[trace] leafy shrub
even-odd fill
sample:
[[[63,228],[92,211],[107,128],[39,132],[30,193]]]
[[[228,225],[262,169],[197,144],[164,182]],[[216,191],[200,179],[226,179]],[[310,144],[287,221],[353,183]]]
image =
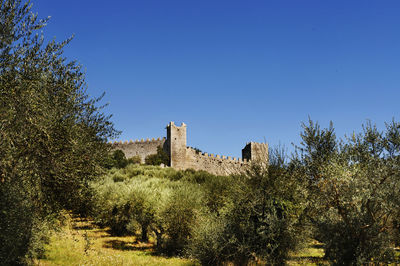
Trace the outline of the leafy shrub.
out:
[[[129,162],[126,158],[124,152],[121,150],[114,150],[108,157],[106,160],[104,167],[108,169],[115,168],[119,168],[117,169],[123,168],[127,166]]]
[[[226,255],[225,247],[224,243],[227,243],[228,239],[225,235],[225,220],[224,218],[213,213],[209,213],[199,217],[195,230],[193,230],[192,235],[186,250],[187,254],[199,260],[202,265],[220,265],[229,259]]]
[[[162,168],[153,166],[128,165],[125,169],[112,169],[100,180],[92,184],[95,194],[93,215],[96,222],[101,225],[110,227],[113,234],[119,235],[126,234],[134,235],[139,231],[142,241],[147,241],[150,233],[155,235],[158,252],[169,254],[181,254],[191,236],[193,227],[197,217],[204,205],[202,188],[196,184],[172,179],[178,171],[171,168]]]
[[[188,182],[193,183],[200,185],[204,193],[204,198],[205,204],[210,212],[219,213],[220,209],[224,206],[232,185],[236,182],[235,177],[229,176],[216,176],[204,171],[198,171],[190,172],[186,170],[183,172],[185,177],[181,180]]]
[[[124,152],[121,150],[114,150],[107,158],[105,161],[104,167],[108,169],[114,168],[121,169],[126,167],[127,165],[132,164],[140,164],[141,162],[141,157],[137,155],[132,157],[128,159],[125,156]]]
[[[167,179],[153,178],[152,175],[157,175],[154,173],[168,172],[168,170],[154,167],[155,166],[147,166],[129,165],[125,168],[121,169],[111,169],[108,174],[98,181],[93,183],[92,187],[95,192],[94,205],[95,205],[93,215],[97,223],[104,226],[109,226],[113,234],[119,235],[128,234],[135,234],[135,224],[139,226],[142,231],[146,231],[153,211],[151,207],[156,205],[155,197],[159,196],[159,190],[167,189],[169,180]],[[141,238],[146,239],[145,233],[143,233]]]
[[[256,165],[245,176],[236,176],[233,183],[222,200],[222,206],[218,212],[211,212],[201,218],[188,248],[188,253],[201,261],[203,265],[216,264],[231,262],[237,265],[244,265],[251,261],[262,261],[273,264],[282,264],[288,256],[289,252],[296,249],[303,241],[301,217],[303,210],[302,204],[304,196],[298,191],[301,187],[284,166],[270,166],[267,171]]]
[[[318,227],[321,241],[325,243],[325,257],[335,264],[344,265],[351,263],[358,265],[363,265],[368,264],[371,260],[391,262],[394,260],[394,252],[391,246],[391,242],[392,240],[390,234],[384,233],[379,233],[380,228],[369,228],[369,230],[358,229],[353,226],[348,226],[339,219],[334,222],[337,216],[333,214],[329,220],[321,221],[318,223]],[[354,221],[351,221],[354,225],[362,223],[365,217],[354,217]],[[365,239],[356,239],[360,237]],[[325,230],[323,233],[320,231]]]
[[[140,164],[141,162],[141,157],[138,155],[136,155],[128,159],[128,164]]]
[[[187,183],[181,183],[171,194],[160,214],[162,218],[165,232],[167,237],[162,244],[158,246],[159,250],[170,255],[177,254],[182,254],[183,251],[192,235],[196,223],[197,217],[201,212],[201,208],[203,204],[203,198],[202,191],[197,187]]]
[[[162,164],[167,165],[169,165],[169,161],[170,161],[168,154],[165,152],[161,146],[157,147],[157,152],[156,154],[148,155],[145,159],[145,164],[150,165],[156,165],[158,166]]]

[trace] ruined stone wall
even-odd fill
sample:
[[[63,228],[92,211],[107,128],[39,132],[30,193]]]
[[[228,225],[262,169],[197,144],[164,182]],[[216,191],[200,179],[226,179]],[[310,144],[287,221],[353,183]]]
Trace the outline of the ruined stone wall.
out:
[[[165,138],[160,139],[160,138],[156,139],[138,140],[134,141],[116,142],[112,143],[113,149],[117,150],[118,149],[123,151],[127,159],[137,155],[141,157],[141,162],[144,163],[145,161],[145,157],[152,154],[156,154],[157,152],[157,147],[161,146],[163,148],[166,141]]]
[[[186,169],[203,170],[216,175],[223,175],[238,174],[244,171],[249,162],[240,158],[230,157],[197,152],[193,148],[187,147],[186,150],[186,156],[185,161],[179,162],[181,163],[175,167],[181,169]]]

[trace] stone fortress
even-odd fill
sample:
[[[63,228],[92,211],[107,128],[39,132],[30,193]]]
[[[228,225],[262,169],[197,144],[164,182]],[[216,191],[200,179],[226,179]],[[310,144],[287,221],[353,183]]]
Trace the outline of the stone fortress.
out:
[[[251,162],[258,161],[264,163],[268,163],[268,143],[263,143],[249,142],[242,150],[242,158],[239,158],[216,155],[205,153],[201,153],[192,148],[187,146],[186,136],[187,126],[183,122],[180,127],[176,125],[171,121],[167,126],[167,138],[148,140],[134,141],[116,142],[112,143],[113,149],[117,149],[122,150],[127,158],[139,156],[143,164],[146,156],[157,153],[157,147],[161,146],[168,155],[170,159],[169,166],[181,170],[187,169],[202,170],[218,175],[226,175],[238,173],[244,170]]]

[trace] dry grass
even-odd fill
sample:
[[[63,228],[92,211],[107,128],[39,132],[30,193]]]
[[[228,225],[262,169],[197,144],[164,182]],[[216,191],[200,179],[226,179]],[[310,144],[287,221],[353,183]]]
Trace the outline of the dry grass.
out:
[[[327,261],[323,259],[324,255],[324,251],[323,246],[322,244],[315,240],[311,240],[309,244],[304,249],[297,252],[291,255],[291,259],[286,263],[289,265],[330,265]]]
[[[135,237],[129,236],[119,237],[111,236],[106,229],[102,229],[93,225],[91,221],[77,218],[72,219],[67,215],[62,229],[53,235],[49,244],[46,248],[46,258],[36,261],[36,265],[105,265],[169,265],[200,265],[196,262],[188,259],[173,257],[175,258],[168,258],[156,255],[153,250],[154,246],[152,243],[140,243]],[[325,264],[322,258],[324,253],[322,246],[315,241],[310,243],[310,246],[297,253],[293,254],[292,259],[287,263],[290,265],[308,265]]]
[[[49,244],[46,248],[46,258],[36,261],[36,265],[125,265],[198,265],[193,261],[181,258],[168,258],[155,255],[153,251],[153,244],[138,242],[135,237],[114,237],[109,234],[106,229],[100,229],[93,225],[90,221],[77,219],[72,219],[68,218],[63,229],[53,235]]]
[[[46,258],[36,261],[36,265],[105,265],[139,265],[200,265],[195,261],[178,257],[168,258],[156,255],[153,250],[154,246],[152,243],[141,243],[133,236],[117,237],[111,236],[106,229],[102,229],[95,226],[90,221],[77,218],[71,219],[68,215],[61,230],[53,235],[49,244],[46,248]],[[307,247],[300,251],[292,254],[291,259],[286,263],[289,265],[330,265],[327,261],[323,259],[324,253],[322,244],[313,239]],[[397,248],[397,256],[400,256],[400,250]]]

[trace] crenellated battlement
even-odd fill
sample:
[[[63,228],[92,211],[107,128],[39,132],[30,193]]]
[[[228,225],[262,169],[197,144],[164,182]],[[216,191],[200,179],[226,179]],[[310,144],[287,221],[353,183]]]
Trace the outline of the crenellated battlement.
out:
[[[211,154],[199,151],[187,146],[186,137],[187,126],[184,122],[178,127],[174,122],[170,122],[167,126],[167,137],[165,138],[133,140],[127,141],[109,142],[114,149],[121,149],[125,154],[127,158],[139,155],[143,163],[146,156],[157,153],[157,149],[160,145],[170,157],[170,162],[169,166],[179,169],[186,169],[191,168],[197,170],[204,170],[217,175],[226,175],[239,173],[245,170],[248,165],[253,161],[259,161],[263,163],[268,163],[268,144],[264,143],[248,142],[242,151],[242,158],[238,158],[234,157],[216,154]]]
[[[190,147],[187,147],[187,150],[192,153],[192,155],[201,157],[214,160],[227,162],[230,163],[248,163],[248,160],[246,159],[242,160],[242,158],[233,157],[229,156],[215,154],[211,154],[204,152],[200,153],[198,152],[194,149]]]
[[[148,137],[145,141],[145,139],[140,139],[132,140],[132,139],[128,141],[127,140],[123,141],[113,141],[115,142],[110,141],[109,144],[113,145],[128,144],[146,143],[149,143],[165,141],[166,139],[165,137],[161,138],[160,137],[156,139],[155,138],[149,139]]]

